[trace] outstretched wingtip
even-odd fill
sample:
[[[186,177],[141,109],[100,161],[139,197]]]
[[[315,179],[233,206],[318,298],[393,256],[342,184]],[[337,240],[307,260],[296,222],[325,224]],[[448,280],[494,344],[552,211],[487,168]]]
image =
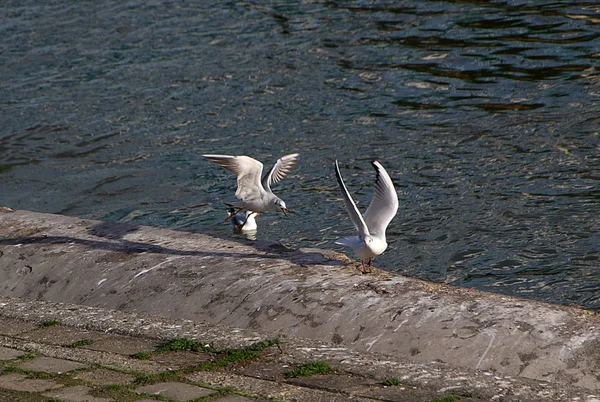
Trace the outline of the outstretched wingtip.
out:
[[[384,167],[383,167],[379,161],[375,160],[374,159],[371,163],[374,168],[376,172],[376,181],[377,183],[380,179],[382,172],[386,172]]]
[[[371,164],[377,169],[383,168],[383,167],[379,161],[375,159],[371,161]]]
[[[334,163],[336,177],[338,182],[341,187],[345,187],[343,183],[343,180],[341,176],[341,172],[340,172],[338,160],[336,159]]]

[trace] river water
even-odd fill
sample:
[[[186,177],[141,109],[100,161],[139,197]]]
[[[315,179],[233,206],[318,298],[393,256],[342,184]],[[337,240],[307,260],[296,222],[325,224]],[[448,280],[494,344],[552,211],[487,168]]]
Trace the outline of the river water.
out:
[[[265,213],[258,218],[258,238],[279,241],[290,247],[320,247],[352,252],[333,243],[339,237],[353,234],[333,173],[333,161],[338,158],[346,183],[363,211],[370,199],[375,174],[369,162],[376,157],[390,173],[399,195],[400,207],[388,230],[389,249],[374,261],[382,269],[442,282],[542,300],[600,309],[600,137],[600,76],[595,68],[600,56],[600,5],[593,1],[428,1],[424,0],[384,1],[59,1],[4,0],[0,5],[0,156],[0,205],[92,218],[230,235],[222,202],[233,199],[235,176],[200,156],[205,153],[248,154],[270,166],[280,155],[299,151],[301,159],[288,178],[273,187],[294,214]]]

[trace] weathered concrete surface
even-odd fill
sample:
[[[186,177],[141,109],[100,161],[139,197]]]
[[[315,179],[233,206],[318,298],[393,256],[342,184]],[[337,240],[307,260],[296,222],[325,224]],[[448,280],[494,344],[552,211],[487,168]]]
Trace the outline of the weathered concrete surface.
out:
[[[0,347],[22,352],[0,361],[0,400],[39,400],[22,398],[9,391],[43,392],[54,388],[58,393],[44,393],[48,397],[59,395],[70,400],[93,400],[92,395],[113,400],[128,400],[141,384],[136,381],[140,375],[159,374],[151,384],[165,381],[163,374],[186,368],[179,376],[168,381],[170,389],[185,391],[190,383],[226,395],[214,401],[239,400],[242,395],[251,397],[241,400],[323,402],[352,401],[356,402],[393,401],[429,402],[447,397],[462,402],[492,401],[507,402],[534,402],[557,401],[600,402],[600,395],[588,389],[517,377],[504,376],[487,371],[454,368],[444,363],[411,363],[383,355],[357,351],[325,342],[293,337],[283,337],[283,342],[262,351],[259,356],[244,364],[235,364],[208,371],[194,366],[204,358],[215,359],[215,354],[203,351],[188,353],[195,356],[173,367],[171,355],[179,355],[179,351],[160,352],[160,359],[140,360],[131,356],[147,347],[147,343],[156,345],[175,336],[186,336],[220,348],[224,345],[236,349],[267,338],[264,334],[217,325],[199,324],[190,321],[76,305],[39,301],[28,301],[0,296]],[[11,376],[13,369],[3,369],[18,366],[23,360],[19,355],[25,356],[24,361],[38,360],[29,370],[47,374],[54,372],[55,361],[84,364],[86,368],[47,378],[42,382],[18,372]],[[287,379],[285,374],[300,364],[315,360],[327,361],[336,371],[332,374]],[[59,342],[63,333],[68,339],[91,340],[87,345],[76,347]],[[119,395],[109,395],[105,386],[111,384],[126,384]],[[394,377],[400,380],[399,386],[385,386],[383,381]],[[34,323],[56,321],[62,324],[42,328]],[[15,333],[10,328],[20,322],[22,331]],[[109,346],[116,334],[120,340]],[[95,346],[100,343],[104,345],[99,352]]]
[[[369,276],[360,275],[354,264],[336,253],[311,250],[288,250],[278,245],[254,244],[234,239],[221,239],[200,234],[101,222],[23,211],[0,213],[0,295],[78,304],[189,320],[321,340],[359,351],[376,352],[415,362],[445,362],[456,367],[492,371],[506,375],[525,377],[600,390],[600,362],[599,317],[587,311],[429,283],[379,271]]]

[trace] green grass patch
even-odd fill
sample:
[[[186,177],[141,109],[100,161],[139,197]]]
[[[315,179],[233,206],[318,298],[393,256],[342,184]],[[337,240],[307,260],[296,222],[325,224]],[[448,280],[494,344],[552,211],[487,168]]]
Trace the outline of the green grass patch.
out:
[[[112,400],[126,402],[133,402],[139,399],[141,395],[137,394],[133,388],[126,385],[115,384],[111,384],[101,387],[96,387],[91,390],[90,393],[94,397]],[[156,400],[165,400],[161,397],[157,397]]]
[[[280,340],[267,340],[256,343],[244,348],[238,349],[213,350],[196,341],[188,342],[191,340],[184,338],[177,338],[158,347],[156,351],[151,353],[150,355],[163,352],[176,350],[209,351],[214,357],[211,361],[205,362],[182,369],[152,374],[139,375],[134,381],[137,384],[145,384],[171,380],[183,375],[199,371],[210,371],[226,367],[233,364],[239,364],[259,358],[261,351],[271,346],[280,344]]]
[[[383,380],[383,385],[388,386],[397,386],[401,383],[399,379],[395,377],[390,377],[392,378],[389,378],[384,381]]]
[[[25,370],[22,372],[26,373],[27,377],[31,379],[51,379],[55,378],[59,376],[59,374],[43,372],[31,371],[29,370],[25,371]]]
[[[29,360],[34,358],[37,357],[37,354],[33,352],[27,352],[22,355],[18,356],[18,360]]]
[[[143,360],[147,360],[151,358],[153,355],[153,353],[147,352],[138,352],[131,355],[129,356],[135,359]]]
[[[457,395],[445,395],[444,397],[437,399],[432,400],[431,402],[454,402],[458,401],[463,398],[462,397]]]
[[[431,402],[456,402],[461,400],[465,398],[471,398],[480,399],[478,398],[480,397],[473,393],[468,392],[470,393],[450,394],[446,395],[441,398],[432,400]]]
[[[172,351],[186,351],[201,352],[208,351],[210,348],[204,344],[198,341],[192,339],[186,338],[175,338],[159,346],[155,351],[157,353]]]
[[[282,341],[278,339],[266,339],[268,340],[261,341],[253,344],[244,349],[247,349],[245,350],[257,351],[261,351],[270,347],[273,346],[282,344]]]
[[[66,347],[75,348],[77,348],[89,345],[90,343],[91,345],[91,340],[85,339],[81,339],[83,340],[76,341],[69,345],[66,345]]]
[[[38,324],[38,327],[42,328],[45,327],[55,326],[60,325],[60,322],[55,320],[45,320],[47,321],[43,321]]]
[[[318,361],[312,361],[297,367],[293,370],[289,372],[284,375],[288,378],[293,378],[309,376],[319,374],[324,374],[329,373],[334,371],[334,368],[326,362]]]

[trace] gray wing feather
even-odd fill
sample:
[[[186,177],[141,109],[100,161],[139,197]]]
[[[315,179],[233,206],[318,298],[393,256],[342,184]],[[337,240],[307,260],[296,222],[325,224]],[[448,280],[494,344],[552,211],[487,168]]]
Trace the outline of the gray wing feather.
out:
[[[297,153],[286,155],[278,159],[276,163],[264,176],[262,180],[262,185],[265,190],[270,191],[270,186],[272,183],[276,183],[283,179],[288,173],[297,161],[299,154]]]
[[[207,154],[203,156],[237,175],[237,184],[236,197],[243,201],[249,201],[260,197],[261,176],[263,168],[263,164],[259,161],[247,156],[240,156],[218,155]]]

